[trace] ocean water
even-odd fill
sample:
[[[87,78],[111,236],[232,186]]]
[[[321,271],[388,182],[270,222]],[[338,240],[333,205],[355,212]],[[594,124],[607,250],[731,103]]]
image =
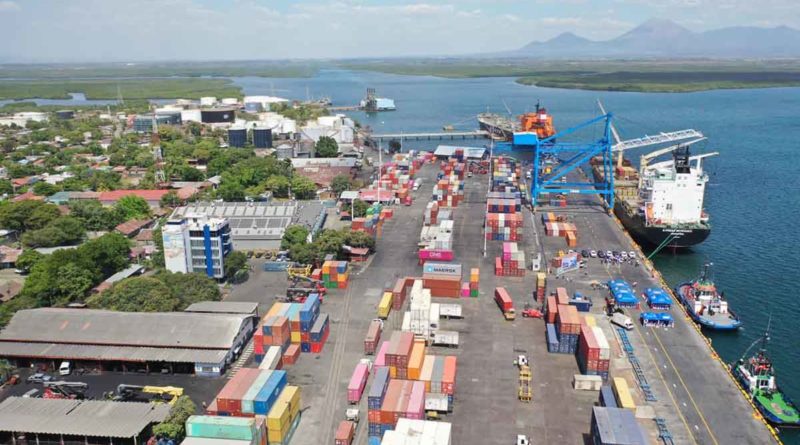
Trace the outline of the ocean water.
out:
[[[354,105],[364,96],[367,87],[376,88],[379,96],[394,98],[398,111],[373,114],[349,113],[379,133],[390,132],[440,131],[445,124],[464,129],[476,129],[475,114],[486,111],[516,114],[532,110],[538,100],[552,113],[557,129],[565,129],[598,115],[597,98],[602,100],[607,110],[615,114],[614,122],[623,139],[693,127],[707,135],[708,141],[693,145],[692,152],[720,151],[720,156],[704,160],[710,178],[705,205],[711,216],[712,234],[705,243],[686,254],[659,253],[655,262],[671,286],[695,277],[703,263],[712,261],[715,280],[745,324],[742,331],[731,334],[709,334],[716,349],[727,362],[736,361],[753,341],[761,336],[771,315],[772,332],[769,350],[775,362],[780,386],[794,399],[800,401],[800,343],[797,330],[800,313],[800,230],[800,100],[800,88],[725,90],[678,94],[613,93],[539,88],[519,85],[509,78],[455,79],[330,70],[308,79],[237,78],[246,94],[271,94],[293,98],[329,96],[335,105]],[[427,142],[404,143],[404,148],[434,148],[437,144],[482,145],[481,141]],[[787,443],[800,443],[798,434],[785,434]],[[581,134],[588,138],[600,136],[599,127]],[[636,161],[647,149],[627,153]]]

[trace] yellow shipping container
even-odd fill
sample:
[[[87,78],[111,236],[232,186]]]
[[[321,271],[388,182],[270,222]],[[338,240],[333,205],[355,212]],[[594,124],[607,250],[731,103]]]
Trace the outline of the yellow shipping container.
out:
[[[597,327],[595,318],[591,315],[585,315],[584,317],[587,325],[591,327]]]
[[[542,272],[538,272],[537,275],[537,288],[544,288],[546,284],[546,273]]]
[[[269,442],[280,442],[286,437],[291,427],[292,423],[299,413],[300,399],[300,388],[295,386],[286,386],[277,399],[268,414],[267,419],[267,433]]]
[[[636,406],[631,395],[628,385],[625,379],[620,377],[614,377],[613,380],[613,389],[618,403],[620,407],[628,409],[635,410]]]
[[[301,343],[302,341],[301,333],[299,332],[291,332],[291,343]]]
[[[408,379],[413,380],[419,380],[425,357],[425,342],[422,338],[414,341],[408,364]]]
[[[397,368],[394,366],[389,366],[389,374],[391,378],[397,378]]]
[[[391,309],[393,296],[392,292],[384,292],[384,293],[378,307],[378,316],[383,319],[389,318],[388,317]]]

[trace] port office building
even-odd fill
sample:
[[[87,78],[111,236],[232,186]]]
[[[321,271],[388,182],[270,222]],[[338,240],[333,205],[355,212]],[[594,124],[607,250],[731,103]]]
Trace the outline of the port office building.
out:
[[[70,361],[76,369],[96,369],[101,371],[194,373],[203,376],[220,376],[240,354],[253,332],[254,322],[251,315],[210,313],[177,312],[155,313],[59,308],[40,308],[18,311],[0,334],[0,357],[8,360],[20,367],[37,365],[56,370],[62,361]]]

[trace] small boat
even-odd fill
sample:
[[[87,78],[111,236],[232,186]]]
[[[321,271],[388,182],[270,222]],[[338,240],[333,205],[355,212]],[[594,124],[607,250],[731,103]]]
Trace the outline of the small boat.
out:
[[[723,294],[719,293],[709,274],[711,263],[706,263],[703,267],[699,278],[693,281],[680,284],[675,290],[681,302],[686,308],[692,319],[703,327],[711,330],[730,331],[739,329],[742,323],[738,316],[728,307],[728,303]]]
[[[773,365],[766,351],[766,344],[769,339],[769,323],[767,329],[762,337],[753,342],[740,359],[730,367],[734,375],[765,419],[775,426],[783,428],[800,428],[800,414],[797,408],[793,403],[781,390],[777,384]],[[746,359],[750,350],[760,342],[759,352]]]

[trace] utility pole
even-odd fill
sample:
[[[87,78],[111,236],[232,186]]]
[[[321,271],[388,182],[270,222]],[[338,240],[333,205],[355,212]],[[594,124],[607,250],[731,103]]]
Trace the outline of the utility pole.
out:
[[[491,191],[491,187],[493,174],[493,151],[494,139],[490,137],[490,150],[488,176],[489,176],[488,180],[487,195]],[[485,220],[484,227],[484,242],[483,255],[485,259],[487,252],[487,248],[488,240],[487,236],[489,232],[488,229],[488,198],[487,200],[487,204]]]

